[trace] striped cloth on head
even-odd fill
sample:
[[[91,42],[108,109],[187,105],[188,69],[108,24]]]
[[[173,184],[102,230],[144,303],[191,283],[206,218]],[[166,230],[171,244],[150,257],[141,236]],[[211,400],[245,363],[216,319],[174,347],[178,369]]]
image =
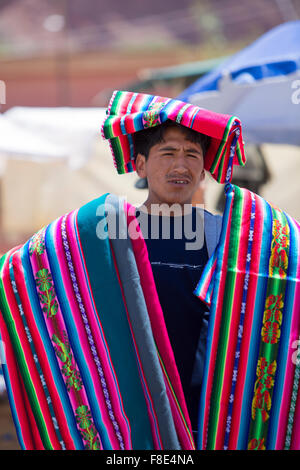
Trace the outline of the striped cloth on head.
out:
[[[140,235],[138,223],[134,215],[135,209],[113,195],[107,194],[58,219],[39,231],[24,245],[12,249],[0,259],[0,336],[6,349],[3,370],[7,391],[19,441],[22,449],[65,449],[70,450],[195,449],[191,427],[182,388],[159,302],[144,239],[140,236],[126,237],[130,230]],[[122,237],[113,232],[117,221]]]
[[[300,327],[300,225],[290,216],[252,192],[233,185],[226,185],[226,204],[220,241],[205,270],[195,291],[196,295],[210,306],[210,317],[205,368],[200,407],[198,449],[231,449],[236,450],[251,449],[300,449],[300,359],[298,355]]]
[[[115,91],[112,96],[107,109],[107,115],[102,125],[101,131],[103,138],[109,140],[115,166],[119,174],[135,171],[135,152],[132,134],[139,131],[161,124],[167,120],[171,120],[196,131],[207,135],[212,139],[205,156],[204,166],[219,183],[231,182],[233,165],[244,165],[246,161],[240,120],[236,117],[217,113],[174,99],[146,94],[123,91]]]

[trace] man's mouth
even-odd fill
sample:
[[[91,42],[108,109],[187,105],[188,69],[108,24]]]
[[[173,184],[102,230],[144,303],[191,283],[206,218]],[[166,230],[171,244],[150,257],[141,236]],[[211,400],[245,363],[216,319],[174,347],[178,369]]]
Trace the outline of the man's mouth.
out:
[[[189,184],[190,181],[187,179],[181,179],[177,178],[179,179],[170,179],[169,178],[168,183],[179,185],[185,185]]]

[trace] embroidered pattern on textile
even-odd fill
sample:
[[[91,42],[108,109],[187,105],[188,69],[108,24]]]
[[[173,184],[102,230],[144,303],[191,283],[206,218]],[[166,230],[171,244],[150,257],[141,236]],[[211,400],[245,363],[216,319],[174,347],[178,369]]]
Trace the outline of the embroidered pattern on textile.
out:
[[[279,276],[283,278],[286,276],[287,267],[288,263],[288,254],[289,240],[288,238],[289,228],[287,223],[284,227],[278,220],[275,220],[273,226],[273,239],[271,247],[270,273],[272,276],[276,272],[278,272]]]
[[[266,422],[269,417],[268,411],[270,410],[271,406],[271,396],[270,391],[274,385],[274,378],[276,370],[277,365],[275,359],[270,365],[266,359],[263,357],[259,359],[257,369],[257,379],[255,383],[254,390],[254,397],[252,403],[252,419],[255,420],[257,412],[259,412],[261,416],[263,422]]]
[[[161,124],[159,116],[159,114],[161,110],[165,105],[165,103],[163,102],[156,102],[154,103],[153,103],[149,106],[149,110],[144,112],[143,117],[144,128],[148,128],[153,127],[159,124]]]
[[[256,440],[255,438],[250,441],[248,446],[248,450],[265,450],[266,448],[264,442],[265,441],[264,438]]]
[[[277,343],[279,339],[280,335],[280,328],[282,321],[282,311],[284,304],[282,298],[282,293],[278,295],[270,295],[266,300],[266,302],[263,320],[263,325],[261,333],[263,342],[272,344]]]
[[[66,378],[66,385],[69,392],[72,387],[77,391],[82,389],[82,381],[79,372],[76,367],[74,363],[72,354],[69,342],[67,338],[67,335],[65,331],[63,331],[64,341],[60,340],[54,333],[52,337],[52,341],[58,346],[54,346],[54,349],[57,356],[63,364],[62,371],[63,374]]]
[[[99,439],[97,436],[97,432],[94,425],[92,421],[91,413],[87,406],[81,404],[76,410],[76,420],[79,425],[81,434],[83,440],[87,442],[86,447],[87,450],[100,450],[100,444]]]
[[[57,302],[53,284],[52,275],[48,269],[43,268],[36,273],[35,279],[37,287],[39,291],[39,297],[40,301],[43,306],[42,311],[46,313],[48,318],[55,316],[58,310],[58,302]]]
[[[46,228],[43,228],[40,230],[31,238],[29,246],[29,252],[31,256],[35,251],[38,254],[43,254],[45,250],[45,237],[44,239],[45,233]]]

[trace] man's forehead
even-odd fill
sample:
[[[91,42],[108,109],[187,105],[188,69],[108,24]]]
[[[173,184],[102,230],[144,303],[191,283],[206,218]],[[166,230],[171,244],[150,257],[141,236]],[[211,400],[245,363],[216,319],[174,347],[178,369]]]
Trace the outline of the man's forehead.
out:
[[[172,148],[178,148],[183,145],[185,149],[202,150],[201,142],[196,142],[190,139],[189,139],[188,135],[184,133],[184,131],[179,130],[179,131],[172,129],[168,129],[163,135],[161,141],[157,145],[157,149]]]

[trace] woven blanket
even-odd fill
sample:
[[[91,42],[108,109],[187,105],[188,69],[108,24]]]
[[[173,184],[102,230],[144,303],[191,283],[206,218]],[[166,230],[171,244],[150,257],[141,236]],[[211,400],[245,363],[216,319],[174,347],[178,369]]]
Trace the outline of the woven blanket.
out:
[[[195,449],[190,422],[180,381],[158,298],[145,243],[140,234],[138,224],[130,205],[112,195],[107,194],[60,218],[38,232],[24,245],[14,248],[0,259],[0,331],[5,350],[3,369],[9,399],[20,445],[24,449],[109,449]],[[116,235],[115,226],[122,235]]]
[[[200,408],[198,449],[300,449],[300,360],[298,354],[300,327],[300,226],[292,217],[250,191],[228,184],[226,188],[226,204],[220,241],[204,271],[195,293],[210,306],[210,319],[207,346],[207,352]]]

